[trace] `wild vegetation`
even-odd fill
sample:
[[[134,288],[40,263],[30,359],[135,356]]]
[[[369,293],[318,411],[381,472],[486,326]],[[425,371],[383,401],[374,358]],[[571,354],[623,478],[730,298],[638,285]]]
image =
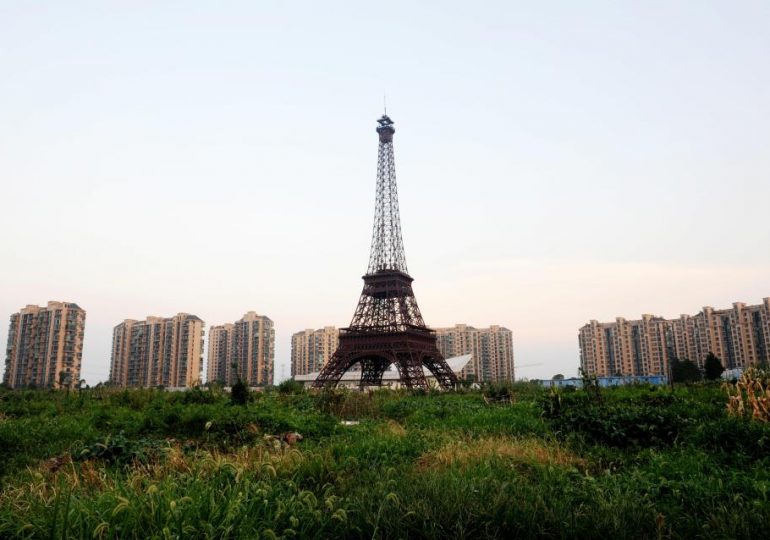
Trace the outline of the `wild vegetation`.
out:
[[[727,392],[716,383],[667,388],[638,387],[552,391],[522,383],[476,391],[408,394],[402,391],[309,393],[295,385],[233,398],[219,390],[178,392],[94,389],[78,392],[0,391],[0,538],[490,538],[509,537],[662,538],[759,538],[767,535],[770,513],[770,425],[747,414],[729,414]]]
[[[733,416],[746,417],[763,422],[770,422],[770,370],[766,367],[752,367],[745,371],[734,385],[726,385],[729,395],[728,410]]]

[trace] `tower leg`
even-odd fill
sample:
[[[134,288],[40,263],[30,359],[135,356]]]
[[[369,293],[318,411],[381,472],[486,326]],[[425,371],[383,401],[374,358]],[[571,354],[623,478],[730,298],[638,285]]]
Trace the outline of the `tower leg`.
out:
[[[423,357],[422,362],[431,372],[435,377],[440,386],[445,389],[449,389],[454,388],[457,383],[457,377],[437,350],[434,353]]]
[[[384,373],[392,361],[381,357],[373,357],[362,359],[361,362],[362,372],[360,382],[361,389],[367,386],[381,386]]]
[[[330,361],[324,366],[314,384],[315,388],[335,387],[345,372],[357,363],[361,364],[360,387],[381,386],[384,373],[391,364],[395,364],[399,373],[401,384],[406,388],[429,389],[423,366],[427,368],[435,377],[438,384],[445,389],[451,389],[457,384],[457,378],[438,350],[434,343],[426,342],[431,339],[430,334],[415,334],[407,335],[395,333],[376,336],[377,340],[373,344],[369,335],[355,336],[352,340],[341,338],[339,347]]]
[[[428,384],[423,371],[419,356],[413,353],[409,353],[400,355],[396,365],[400,375],[401,383],[408,388],[418,388],[428,390]]]
[[[340,347],[326,365],[322,369],[313,385],[316,389],[326,387],[331,388],[335,387],[343,375],[355,362],[352,361],[350,354],[342,347]]]

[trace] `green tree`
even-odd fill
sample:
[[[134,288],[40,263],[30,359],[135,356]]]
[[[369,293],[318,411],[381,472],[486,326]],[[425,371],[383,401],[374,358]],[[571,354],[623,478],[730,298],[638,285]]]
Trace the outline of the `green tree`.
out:
[[[244,405],[248,404],[250,391],[248,386],[242,379],[238,370],[238,366],[236,362],[234,362],[230,365],[236,377],[236,381],[231,388],[231,403],[238,405]]]
[[[674,358],[671,362],[671,374],[673,382],[695,382],[701,380],[702,376],[701,372],[697,365],[690,360],[681,360]]]
[[[277,389],[280,394],[300,394],[304,392],[304,385],[300,382],[296,381],[293,379],[288,379],[278,384]]]
[[[238,376],[236,383],[232,385],[231,392],[231,403],[238,405],[247,405],[249,398],[249,389],[245,382]]]
[[[597,401],[601,400],[601,389],[599,385],[597,376],[595,374],[591,374],[584,370],[581,365],[578,370],[580,377],[582,380],[582,388],[591,398]]]
[[[552,380],[564,380],[564,378],[565,378],[563,374],[557,374],[552,377]]]
[[[716,380],[720,378],[725,369],[721,362],[719,358],[715,356],[712,352],[709,352],[704,363],[704,372],[706,380]]]

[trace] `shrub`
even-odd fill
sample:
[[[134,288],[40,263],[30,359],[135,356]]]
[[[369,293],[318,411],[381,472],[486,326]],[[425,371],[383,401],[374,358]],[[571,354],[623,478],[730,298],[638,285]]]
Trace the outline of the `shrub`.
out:
[[[504,402],[508,403],[512,402],[513,397],[512,388],[510,383],[500,383],[492,382],[494,383],[489,383],[484,386],[483,391],[484,397],[490,402]]]
[[[164,449],[168,448],[168,444],[160,441],[141,438],[137,439],[129,439],[121,431],[118,435],[108,435],[104,438],[86,445],[75,445],[71,451],[71,457],[75,460],[85,460],[94,459],[103,461],[108,464],[127,465],[139,463],[146,463],[150,461],[159,459],[162,455]]]
[[[200,387],[193,387],[195,388],[178,393],[182,403],[187,404],[211,404],[216,403],[219,399],[219,397],[215,391],[209,390],[205,390]]]
[[[683,382],[685,383],[698,381],[702,379],[702,373],[696,364],[690,360],[679,360],[674,357],[671,361],[671,373],[673,382]]]
[[[300,382],[296,381],[293,379],[288,379],[278,384],[277,389],[279,394],[301,394],[305,392],[304,385]]]
[[[242,406],[247,404],[249,400],[250,391],[248,387],[244,381],[239,377],[236,383],[232,386],[231,391],[231,402],[236,405],[240,405]]]
[[[707,423],[701,423],[694,428],[688,438],[689,443],[719,457],[720,461],[739,464],[761,460],[770,456],[770,425],[758,422],[753,422],[747,419],[726,416]]]
[[[710,352],[707,356],[704,362],[704,375],[707,380],[716,380],[720,378],[725,369],[720,360],[714,354]]]
[[[563,435],[578,433],[587,441],[619,448],[638,447],[663,447],[674,443],[684,429],[693,422],[691,418],[682,415],[679,407],[669,406],[652,405],[644,402],[645,398],[612,403],[592,401],[586,394],[577,393],[565,395],[554,392],[544,402],[543,413],[557,432]]]

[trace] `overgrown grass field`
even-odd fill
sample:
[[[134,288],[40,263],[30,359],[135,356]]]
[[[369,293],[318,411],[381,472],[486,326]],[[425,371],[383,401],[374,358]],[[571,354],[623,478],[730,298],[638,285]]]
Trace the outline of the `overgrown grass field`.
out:
[[[509,387],[512,403],[488,403],[482,391],[416,394],[385,390],[367,394],[339,392],[309,393],[288,384],[281,390],[252,394],[247,405],[236,405],[221,391],[88,390],[76,393],[37,391],[0,391],[0,538],[761,538],[770,536],[770,427],[765,423],[727,415],[725,391],[716,384],[676,388],[636,387],[556,393],[523,383]]]

